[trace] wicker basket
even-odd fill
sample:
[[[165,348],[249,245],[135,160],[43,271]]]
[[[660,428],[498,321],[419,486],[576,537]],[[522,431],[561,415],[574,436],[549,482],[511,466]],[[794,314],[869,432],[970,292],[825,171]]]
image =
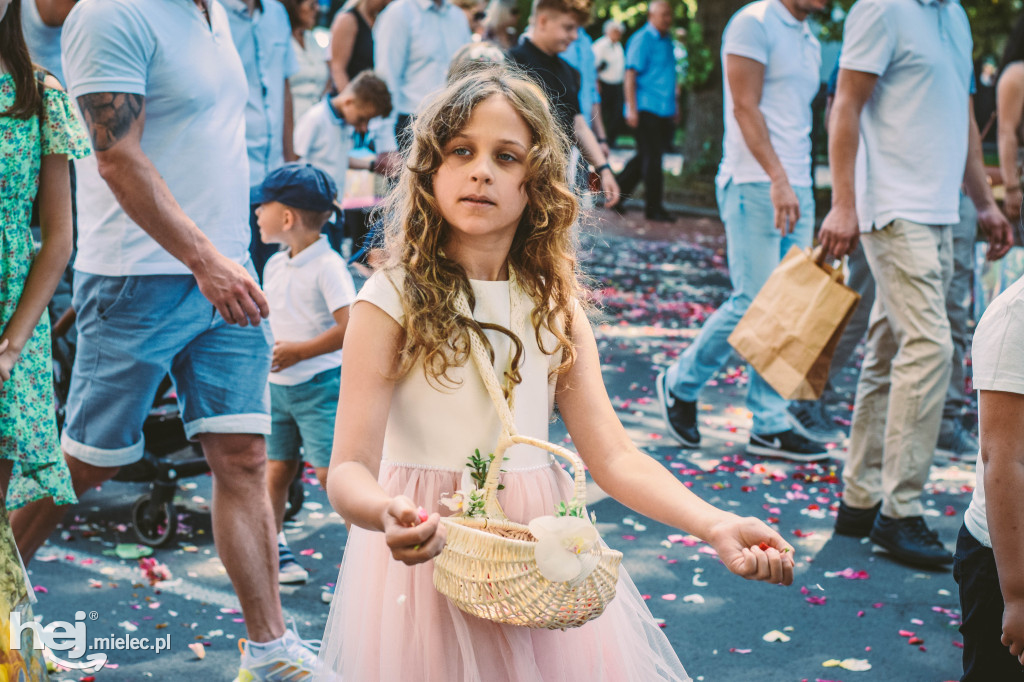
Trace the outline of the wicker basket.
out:
[[[541,440],[515,434],[511,408],[504,398],[487,354],[479,340],[472,335],[472,357],[500,416],[504,428],[484,483],[485,518],[453,516],[442,519],[447,529],[447,542],[441,554],[434,559],[433,581],[436,589],[463,611],[477,617],[500,623],[534,628],[563,629],[579,626],[600,615],[614,597],[622,554],[598,542],[590,558],[597,566],[581,579],[554,583],[540,574],[535,557],[536,540],[527,526],[508,520],[497,501],[498,477],[505,451],[513,444],[524,444],[544,449],[569,461],[574,468],[574,492],[572,503],[582,507],[585,502],[586,480],[582,461],[569,450]]]

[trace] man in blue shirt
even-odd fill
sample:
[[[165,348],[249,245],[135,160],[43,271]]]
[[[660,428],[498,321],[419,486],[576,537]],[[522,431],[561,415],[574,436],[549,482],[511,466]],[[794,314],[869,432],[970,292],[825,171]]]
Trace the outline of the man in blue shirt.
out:
[[[292,100],[287,79],[298,70],[298,62],[293,49],[290,22],[284,6],[277,0],[219,0],[226,10],[232,38],[245,70],[249,91],[245,114],[246,140],[249,162],[249,187],[258,187],[269,172],[295,158],[292,147]],[[250,251],[257,273],[262,277],[263,265],[277,249],[276,245],[265,245],[260,240],[258,227],[253,213],[249,218],[252,235]]]
[[[411,119],[427,96],[444,86],[449,65],[456,51],[473,38],[464,12],[447,0],[395,0],[380,13],[373,27],[374,45],[374,68],[386,83],[393,98],[396,119],[395,132],[398,143],[404,148],[411,140],[405,135]]]
[[[597,72],[595,59],[593,51],[593,41],[587,32],[581,28],[578,31],[578,37],[561,56],[567,62],[579,72],[581,77],[579,99],[580,111],[593,131],[606,156],[609,152],[600,106],[601,100],[597,86]]]
[[[650,5],[647,24],[630,38],[627,47],[624,85],[626,105],[625,115],[627,124],[635,130],[637,152],[617,178],[622,193],[630,195],[642,179],[644,185],[645,214],[648,220],[667,222],[673,220],[662,204],[663,186],[662,157],[670,142],[677,113],[676,103],[678,99],[674,45],[670,32],[672,21],[671,7],[666,0],[658,0]]]

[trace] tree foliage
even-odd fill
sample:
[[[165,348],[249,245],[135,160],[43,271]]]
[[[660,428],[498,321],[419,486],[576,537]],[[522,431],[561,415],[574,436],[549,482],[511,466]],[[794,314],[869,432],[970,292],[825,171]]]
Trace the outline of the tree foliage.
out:
[[[712,178],[720,156],[723,130],[722,118],[722,68],[720,56],[721,36],[730,17],[751,0],[672,0],[677,25],[687,30],[686,41],[689,63],[683,86],[688,90],[689,112],[683,149],[688,176],[696,180]],[[974,57],[979,59],[1000,53],[1007,35],[1024,8],[1024,0],[961,0],[970,20],[974,39]],[[648,3],[623,0],[595,0],[595,21],[590,28],[592,35],[598,35],[605,20],[613,18],[626,24],[627,37],[645,23]],[[843,21],[855,0],[832,0],[826,11],[814,17],[822,41],[841,42]]]

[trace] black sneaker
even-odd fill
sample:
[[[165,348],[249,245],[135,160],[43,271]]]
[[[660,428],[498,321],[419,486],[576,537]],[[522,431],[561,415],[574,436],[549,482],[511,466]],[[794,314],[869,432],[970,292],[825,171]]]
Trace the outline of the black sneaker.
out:
[[[759,434],[751,433],[749,443],[746,450],[748,454],[785,459],[798,462],[809,462],[823,460],[829,458],[828,450],[825,446],[804,437],[795,431],[791,429],[783,432],[768,434]]]
[[[788,408],[788,415],[791,424],[796,431],[808,439],[824,443],[833,442],[841,442],[845,435],[832,420],[827,411],[824,400],[795,401],[791,402]]]
[[[952,420],[944,420],[941,427],[936,449],[937,453],[950,457],[955,457],[968,460],[976,459],[979,452],[979,443],[972,433],[958,421]]]
[[[939,567],[953,563],[953,556],[938,539],[938,535],[927,527],[922,516],[902,518],[891,518],[879,513],[872,528],[869,536],[872,541],[886,550],[899,560],[908,564],[925,567]]]
[[[690,448],[698,448],[700,444],[700,435],[697,424],[697,416],[696,401],[686,401],[676,398],[666,386],[666,371],[661,371],[656,378],[656,390],[669,433],[683,445]]]
[[[861,538],[869,536],[881,508],[881,502],[867,509],[853,507],[846,505],[845,501],[841,501],[835,523],[835,533],[842,535]]]

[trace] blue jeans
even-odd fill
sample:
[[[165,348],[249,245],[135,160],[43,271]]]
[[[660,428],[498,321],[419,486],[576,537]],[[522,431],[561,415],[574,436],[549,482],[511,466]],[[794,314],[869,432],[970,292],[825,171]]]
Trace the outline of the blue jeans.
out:
[[[702,387],[728,360],[733,351],[727,340],[755,296],[792,246],[805,248],[811,244],[814,221],[814,202],[811,187],[794,187],[800,205],[800,217],[792,232],[784,237],[774,226],[774,211],[770,196],[770,183],[734,183],[730,182],[717,191],[718,206],[726,229],[728,261],[733,294],[705,323],[699,335],[667,373],[667,383],[676,398],[695,402]],[[790,428],[786,410],[788,403],[751,368],[746,405],[753,414],[753,432],[765,434],[781,432]]]

